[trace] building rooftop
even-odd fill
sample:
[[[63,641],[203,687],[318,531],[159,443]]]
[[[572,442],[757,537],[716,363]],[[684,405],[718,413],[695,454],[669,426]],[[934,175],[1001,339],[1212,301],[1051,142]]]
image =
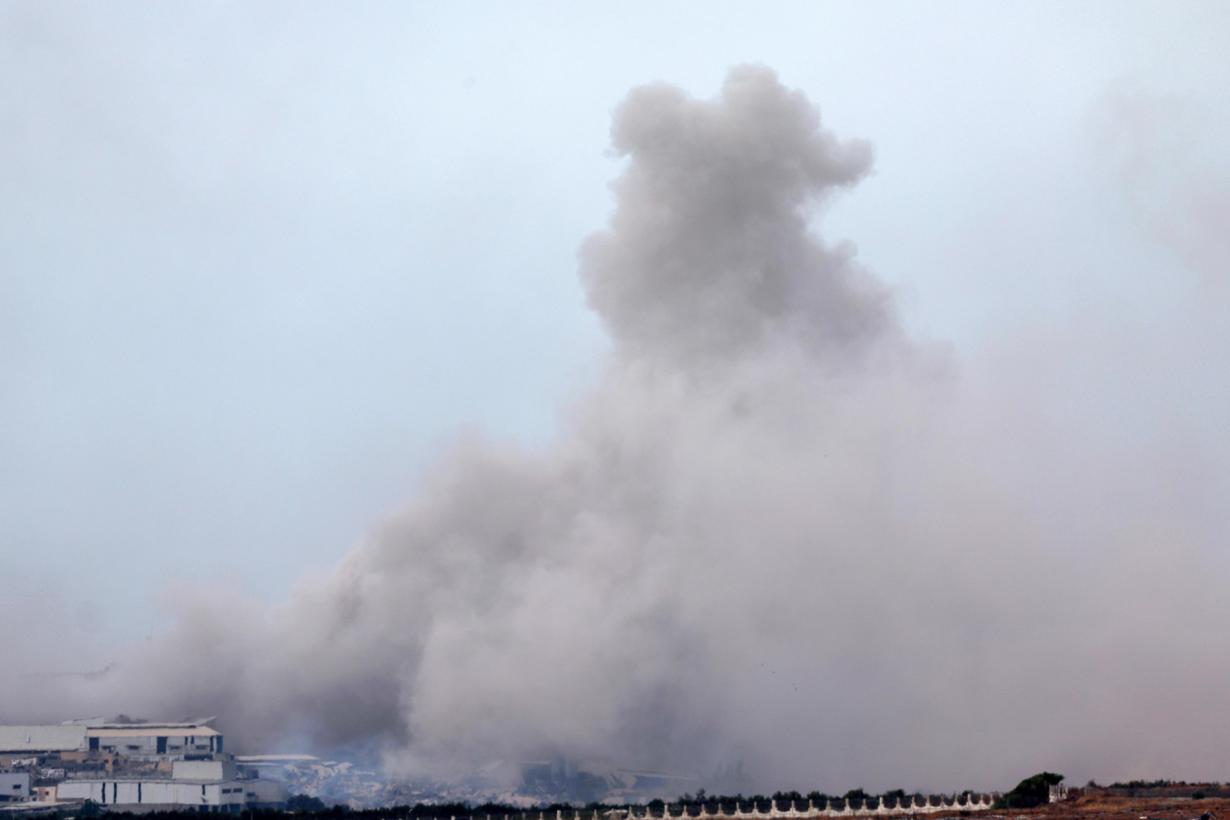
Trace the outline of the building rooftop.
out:
[[[0,753],[17,753],[85,750],[86,742],[86,728],[81,726],[47,725],[9,725],[0,727]]]
[[[207,737],[219,736],[223,734],[208,726],[194,726],[178,724],[174,725],[141,724],[137,725],[89,727],[74,727],[84,729],[86,736],[91,737],[119,737],[184,736]]]

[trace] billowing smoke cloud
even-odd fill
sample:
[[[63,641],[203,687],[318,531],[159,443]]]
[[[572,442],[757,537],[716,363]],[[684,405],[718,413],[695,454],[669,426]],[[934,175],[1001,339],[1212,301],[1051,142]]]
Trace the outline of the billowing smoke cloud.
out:
[[[811,228],[818,204],[868,172],[869,147],[828,134],[811,103],[762,67],[735,68],[716,99],[701,101],[663,84],[634,90],[614,115],[613,144],[626,161],[610,226],[582,244],[579,274],[614,343],[597,384],[567,408],[555,445],[531,452],[481,439],[463,441],[427,475],[414,498],[350,555],[332,577],[310,580],[277,611],[217,600],[182,613],[179,626],[76,695],[84,705],[161,714],[218,711],[233,739],[250,747],[296,744],[377,750],[399,772],[458,773],[497,759],[595,758],[716,778],[741,764],[750,788],[1002,786],[1043,766],[1079,774],[1215,775],[1230,744],[1225,728],[1225,453],[1147,401],[1107,413],[1103,365],[1125,351],[1040,335],[962,366],[901,332],[889,293],[840,246],[827,246]]]
[[[862,142],[840,143],[820,127],[818,112],[800,93],[786,91],[765,70],[745,69],[732,73],[718,102],[695,101],[669,85],[634,90],[617,115],[613,131],[614,149],[632,162],[615,187],[619,204],[609,230],[591,237],[583,247],[581,272],[592,305],[606,322],[623,355],[662,365],[685,366],[738,356],[785,339],[804,343],[817,353],[843,357],[881,332],[887,322],[884,296],[843,255],[826,249],[808,232],[806,207],[838,187],[855,183],[870,167],[870,148]]]

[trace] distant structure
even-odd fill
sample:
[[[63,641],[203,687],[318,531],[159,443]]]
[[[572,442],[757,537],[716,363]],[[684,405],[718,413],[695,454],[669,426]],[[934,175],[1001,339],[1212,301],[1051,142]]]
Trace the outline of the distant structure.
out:
[[[50,812],[89,800],[114,811],[135,812],[185,809],[218,813],[237,813],[246,808],[272,808],[286,805],[288,789],[278,781],[262,779],[258,770],[239,765],[224,749],[224,735],[210,725],[212,718],[179,722],[138,722],[118,720],[86,719],[51,725],[0,725],[0,798],[5,814]]]

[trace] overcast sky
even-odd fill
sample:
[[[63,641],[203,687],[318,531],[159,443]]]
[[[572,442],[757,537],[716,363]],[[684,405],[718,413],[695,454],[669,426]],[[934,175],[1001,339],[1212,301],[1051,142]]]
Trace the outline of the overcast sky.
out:
[[[200,3],[0,3],[0,616],[13,619],[32,606],[69,614],[30,628],[34,641],[82,637],[99,653],[159,631],[176,584],[237,586],[272,603],[307,573],[325,571],[415,489],[416,477],[445,441],[470,428],[534,445],[550,439],[560,403],[588,381],[609,344],[576,282],[577,244],[610,214],[609,182],[621,168],[608,149],[612,108],[633,85],[663,79],[708,98],[734,63],[764,62],[820,105],[827,127],[874,144],[874,175],[831,206],[824,234],[856,243],[861,261],[895,289],[910,333],[950,345],[961,362],[977,362],[1013,334],[1079,327],[1083,316],[1116,317],[1113,333],[1141,332],[1197,303],[1225,306],[1224,210],[1204,226],[1178,221],[1194,180],[1214,180],[1205,196],[1224,203],[1230,66],[1230,7],[1223,3]]]

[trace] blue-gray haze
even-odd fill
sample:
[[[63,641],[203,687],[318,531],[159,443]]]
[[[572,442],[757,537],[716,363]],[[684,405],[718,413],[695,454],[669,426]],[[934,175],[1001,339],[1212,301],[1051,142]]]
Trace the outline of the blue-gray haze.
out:
[[[714,776],[741,764],[752,788],[998,786],[1043,767],[1078,776],[1226,777],[1225,675],[1230,379],[1225,375],[1230,179],[1223,155],[1230,20],[1218,5],[950,6],[926,21],[908,6],[777,6],[780,16],[718,6],[586,11],[536,4],[517,14],[481,6],[68,6],[4,3],[0,20],[0,209],[0,545],[10,639],[0,680],[0,720],[56,719],[82,713],[219,714],[232,740],[249,748],[364,748],[401,774],[455,775],[499,761],[559,756]]]

